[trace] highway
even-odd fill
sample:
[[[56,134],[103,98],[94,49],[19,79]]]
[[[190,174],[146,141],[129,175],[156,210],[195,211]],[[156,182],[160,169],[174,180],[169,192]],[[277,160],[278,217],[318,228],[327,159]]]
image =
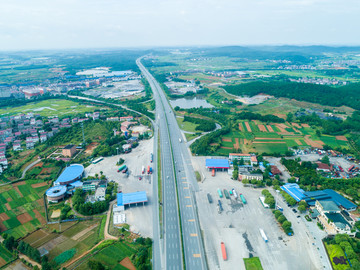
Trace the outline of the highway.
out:
[[[198,186],[196,181],[194,172],[190,162],[190,153],[183,139],[173,111],[169,104],[163,91],[158,83],[145,67],[141,64],[141,57],[136,62],[139,67],[151,86],[156,104],[156,124],[159,130],[160,141],[162,186],[163,198],[163,230],[164,234],[163,251],[164,269],[207,269],[201,233],[197,213],[197,209],[193,192],[198,190]]]

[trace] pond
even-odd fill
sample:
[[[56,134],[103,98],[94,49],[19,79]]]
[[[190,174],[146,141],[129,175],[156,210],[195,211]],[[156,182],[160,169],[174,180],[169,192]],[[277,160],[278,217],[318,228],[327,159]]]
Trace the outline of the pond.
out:
[[[173,108],[177,106],[178,106],[183,109],[197,108],[201,107],[206,108],[210,108],[215,107],[205,100],[206,99],[194,97],[192,98],[183,98],[170,100],[170,103]]]

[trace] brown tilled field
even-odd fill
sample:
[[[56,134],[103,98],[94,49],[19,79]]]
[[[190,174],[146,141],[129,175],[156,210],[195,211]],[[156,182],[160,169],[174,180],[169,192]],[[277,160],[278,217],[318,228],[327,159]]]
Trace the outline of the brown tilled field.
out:
[[[130,270],[136,270],[136,268],[132,263],[129,257],[128,257],[124,258],[124,259],[120,261],[120,265],[121,265],[126,268]]]
[[[20,197],[23,197],[22,193],[20,191],[17,186],[15,186],[13,187],[15,191],[19,194]]]
[[[234,148],[229,147],[226,147],[223,146],[219,148],[226,149],[232,150]]]
[[[232,142],[232,139],[230,138],[223,137],[222,140],[224,142]]]
[[[322,149],[324,144],[323,142],[319,140],[315,141],[310,139],[310,135],[306,135],[304,139],[305,143],[311,146],[311,147],[318,148]]]
[[[301,126],[299,124],[295,123],[291,123],[292,125],[293,126],[297,128],[301,128]]]
[[[240,147],[239,143],[239,139],[237,138],[235,138],[235,142],[236,142],[233,147],[235,148],[233,149],[239,149]]]
[[[307,124],[302,123],[301,126],[305,128],[309,128],[310,126]]]
[[[24,181],[19,181],[21,182],[13,183],[12,186],[17,186],[24,185],[27,183]]]
[[[244,122],[248,132],[252,132],[252,130],[248,122]]]
[[[261,133],[262,132],[267,132],[267,131],[264,125],[258,125],[258,127]]]
[[[41,215],[37,209],[33,209],[34,214],[35,212],[35,217],[38,219],[41,224],[45,224],[46,222],[45,218]]]
[[[243,127],[241,123],[239,123],[239,129],[242,133],[243,131]]]
[[[217,143],[211,143],[210,146],[216,146],[220,144]]]
[[[250,140],[244,139],[244,144],[247,145],[252,142]]]
[[[5,213],[1,213],[0,216],[0,221],[2,222],[7,220],[10,219],[8,215]]]
[[[46,186],[47,184],[47,182],[40,182],[42,183],[32,184],[31,186],[32,188],[36,188]]]
[[[336,140],[347,141],[349,140],[344,136],[336,136]]]
[[[270,132],[274,132],[273,127],[272,129],[271,125],[268,125],[266,126],[269,131]]]
[[[301,141],[299,139],[295,139],[295,141],[298,145],[302,145]]]
[[[8,202],[7,204],[6,202],[5,207],[8,209],[6,210],[11,210],[11,208]]]
[[[24,213],[20,215],[17,216],[17,218],[21,224],[23,224],[32,220],[32,218],[27,212],[25,213]]]

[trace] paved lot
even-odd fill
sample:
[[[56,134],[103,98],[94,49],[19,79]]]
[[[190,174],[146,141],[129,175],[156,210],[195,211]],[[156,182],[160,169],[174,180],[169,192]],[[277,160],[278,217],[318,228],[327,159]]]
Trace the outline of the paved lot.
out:
[[[105,158],[100,162],[96,164],[92,164],[85,169],[85,177],[89,175],[94,176],[96,173],[100,175],[100,171],[103,171],[103,174],[107,176],[109,180],[113,180],[117,182],[121,191],[125,193],[140,191],[147,191],[148,203],[144,206],[136,206],[129,208],[125,211],[127,222],[131,227],[131,231],[138,232],[145,237],[152,237],[152,214],[151,205],[156,198],[153,198],[152,193],[151,176],[145,175],[140,182],[139,178],[142,166],[148,167],[148,165],[153,166],[150,162],[150,154],[153,149],[153,139],[144,141],[141,141],[138,147],[128,154],[117,155]],[[130,171],[129,177],[122,173],[116,170],[120,167],[115,164],[120,158],[123,158]]]
[[[313,241],[307,228],[302,220],[298,219],[294,213],[284,205],[285,215],[293,224],[295,235],[290,237],[285,234],[276,222],[274,217],[270,210],[263,208],[259,200],[261,193],[261,189],[253,189],[248,187],[244,187],[240,182],[231,180],[227,172],[217,172],[216,176],[212,177],[210,172],[206,171],[205,166],[205,157],[193,157],[192,160],[195,170],[199,170],[201,175],[205,176],[205,180],[199,184],[200,191],[196,193],[197,202],[200,218],[200,222],[204,237],[206,253],[210,269],[245,269],[243,258],[248,258],[251,254],[254,256],[259,256],[264,269],[322,269],[319,252],[316,247],[312,245]],[[238,194],[242,193],[245,197],[248,203],[244,205],[232,196],[230,200],[224,198],[220,199],[217,193],[218,188],[230,190],[234,187]],[[220,244],[223,241],[227,247],[228,261],[223,261],[221,253]],[[259,227],[264,230],[269,240],[266,244],[259,233]],[[224,210],[221,214],[218,213],[217,206],[217,200],[221,200]],[[210,205],[207,198],[207,193],[211,194],[214,202]]]

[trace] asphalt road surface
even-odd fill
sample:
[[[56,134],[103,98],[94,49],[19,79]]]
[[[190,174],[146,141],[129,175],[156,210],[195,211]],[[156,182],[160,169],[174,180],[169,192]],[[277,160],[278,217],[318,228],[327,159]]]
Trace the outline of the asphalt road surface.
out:
[[[163,250],[164,254],[164,269],[173,269],[207,269],[196,206],[193,192],[198,190],[198,186],[195,179],[195,175],[190,160],[190,155],[185,143],[183,143],[183,139],[173,111],[169,104],[163,91],[158,83],[154,78],[142,64],[141,64],[141,58],[136,61],[142,72],[149,82],[154,94],[154,98],[156,103],[156,124],[159,129],[162,173],[163,207],[164,245]],[[185,264],[183,264],[183,256]]]

